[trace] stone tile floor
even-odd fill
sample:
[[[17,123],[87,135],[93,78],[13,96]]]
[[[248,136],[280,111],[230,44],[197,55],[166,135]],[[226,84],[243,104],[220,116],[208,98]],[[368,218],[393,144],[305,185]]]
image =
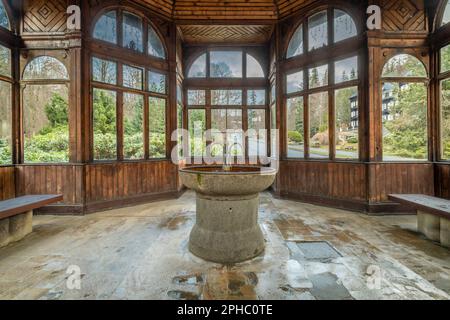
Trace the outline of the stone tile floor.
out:
[[[416,216],[371,217],[366,215],[290,201],[273,199],[267,192],[261,196],[260,220],[267,242],[266,252],[255,260],[232,266],[227,266],[206,262],[190,254],[187,248],[189,233],[195,219],[195,195],[188,191],[180,199],[147,204],[79,217],[35,216],[34,221],[34,232],[22,241],[0,249],[0,299],[450,299],[450,251],[416,234]],[[71,265],[81,269],[81,289],[70,290],[67,284],[73,284],[67,272]]]

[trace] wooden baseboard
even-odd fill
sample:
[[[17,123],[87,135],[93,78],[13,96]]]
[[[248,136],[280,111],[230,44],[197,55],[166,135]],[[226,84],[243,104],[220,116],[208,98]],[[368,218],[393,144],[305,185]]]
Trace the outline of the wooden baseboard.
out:
[[[413,208],[403,205],[391,202],[375,203],[370,203],[365,201],[344,199],[339,199],[307,194],[284,192],[279,193],[271,190],[272,195],[276,198],[303,202],[316,205],[351,211],[363,213],[376,216],[389,215],[406,215],[415,214],[415,210]]]
[[[56,205],[51,205],[40,208],[41,209],[34,210],[34,214],[37,215],[51,215],[72,216],[77,216],[84,215],[84,206],[81,204],[76,204],[72,205],[68,204],[54,204]]]
[[[83,215],[98,212],[133,206],[146,203],[175,199],[179,198],[187,189],[183,189],[179,191],[161,193],[147,194],[121,199],[94,202],[88,203],[84,205],[80,204],[75,205],[59,204],[47,206],[35,211],[36,215]]]

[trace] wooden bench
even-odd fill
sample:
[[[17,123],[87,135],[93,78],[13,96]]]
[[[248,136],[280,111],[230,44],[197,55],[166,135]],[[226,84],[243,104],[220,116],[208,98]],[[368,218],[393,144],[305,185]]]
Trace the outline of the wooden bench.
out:
[[[450,201],[448,200],[424,195],[416,194],[406,195],[395,194],[389,195],[389,199],[393,201],[414,207],[417,211],[418,231],[426,236],[428,239],[439,242],[445,247],[450,248]]]
[[[21,240],[27,235],[32,232],[32,222],[33,210],[43,207],[50,204],[64,200],[62,195],[29,195],[2,201],[0,201],[0,247],[6,246],[7,244]]]

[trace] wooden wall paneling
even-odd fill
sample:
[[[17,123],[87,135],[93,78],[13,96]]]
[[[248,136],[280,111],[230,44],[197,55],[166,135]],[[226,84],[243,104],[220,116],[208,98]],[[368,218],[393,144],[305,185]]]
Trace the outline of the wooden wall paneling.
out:
[[[177,193],[177,180],[172,178],[176,176],[177,166],[168,161],[148,161],[146,162],[131,162],[100,164],[90,164],[86,165],[86,180],[87,184],[86,191],[86,201],[88,205],[99,202],[106,202],[130,199],[131,204],[134,198],[141,196],[148,196],[154,194]]]
[[[441,163],[443,164],[436,164],[435,167],[435,193],[437,197],[446,198],[446,199],[450,199],[450,164],[446,163]]]
[[[0,201],[10,199],[15,197],[15,185],[16,187],[15,178],[15,168],[10,166],[6,167],[1,166],[3,167],[0,167]]]
[[[18,165],[16,168],[16,191],[17,196],[25,195],[46,194],[63,194],[64,200],[58,206],[74,207],[74,213],[80,213],[82,205],[84,201],[84,174],[83,165],[68,165]]]
[[[333,199],[335,200],[339,199],[353,201],[359,203],[365,203],[366,199],[366,191],[365,182],[367,177],[365,175],[365,165],[361,163],[330,162],[312,161],[298,161],[290,160],[288,161],[281,161],[280,172],[280,179],[281,183],[280,190],[281,195],[292,196],[301,196],[303,195],[313,197]]]
[[[369,177],[370,181],[369,198],[369,203],[379,203],[388,202],[388,195],[393,193],[408,194],[417,194],[434,195],[434,172],[433,164],[429,163],[419,164],[393,163],[376,163],[372,164],[369,164]]]

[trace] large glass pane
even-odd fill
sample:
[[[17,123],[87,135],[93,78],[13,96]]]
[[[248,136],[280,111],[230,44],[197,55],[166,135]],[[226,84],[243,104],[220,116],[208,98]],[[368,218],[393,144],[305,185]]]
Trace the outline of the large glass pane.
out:
[[[304,87],[304,75],[303,71],[302,71],[290,74],[287,75],[287,81],[286,79],[287,85],[287,94],[292,93],[299,92],[303,91]]]
[[[124,11],[123,16],[123,30],[122,34],[123,40],[123,47],[137,51],[143,52],[143,32],[142,19],[135,15]]]
[[[150,26],[149,25],[148,32],[148,54],[159,58],[165,59],[165,50],[160,38],[159,37],[155,30]]]
[[[314,67],[309,69],[309,88],[311,89],[328,85],[328,75],[329,77],[328,70],[328,65],[324,65],[322,66]]]
[[[188,119],[189,141],[189,148],[191,157],[202,157],[205,151],[206,147],[206,142],[205,138],[204,133],[206,129],[206,114],[204,109],[192,109],[188,111]]]
[[[117,84],[117,64],[114,62],[97,58],[94,57],[92,60],[93,65],[92,70],[93,68],[93,80],[99,82],[111,84]]]
[[[12,67],[11,60],[11,50],[1,45],[0,46],[0,75],[8,77],[11,77],[11,65]]]
[[[242,156],[245,152],[242,125],[242,109],[213,109],[211,112],[211,127],[213,131],[213,135],[214,145],[211,149],[212,156],[223,156],[224,149],[224,145],[226,145],[228,156]]]
[[[241,78],[243,74],[242,59],[242,51],[211,51],[210,54],[210,76],[214,78]]]
[[[446,160],[450,160],[450,78],[441,83],[441,127],[440,125],[441,131],[441,158]]]
[[[383,71],[383,77],[427,77],[427,73],[425,68],[421,61],[419,61],[416,57],[406,54],[399,54],[390,59],[385,65]]]
[[[124,93],[123,98],[123,110],[124,132],[124,158],[133,160],[138,159],[144,159],[144,123],[143,118],[144,114],[143,110],[144,104],[144,97],[141,95],[128,93]]]
[[[323,11],[316,14],[312,16],[308,19],[308,23],[309,31],[308,29],[309,41],[309,51],[321,48],[328,45],[328,31],[327,12]]]
[[[357,35],[357,31],[355,23],[350,15],[341,10],[336,9],[334,12],[334,41],[337,42],[353,37]]]
[[[143,70],[139,68],[131,67],[132,66],[123,65],[123,86],[129,88],[140,90],[144,89],[143,88]]]
[[[188,90],[188,105],[191,106],[196,106],[205,105],[206,101],[206,95],[205,90]]]
[[[442,25],[444,25],[450,22],[450,1],[449,2],[448,0],[445,8],[443,17],[442,21]]]
[[[441,63],[440,72],[442,73],[450,71],[450,45],[447,46],[441,49],[440,54],[440,59]]]
[[[25,163],[38,163],[67,162],[69,159],[69,132],[68,109],[68,86],[56,84],[54,85],[27,85],[23,91],[23,120],[24,130],[24,159]]]
[[[150,97],[149,100],[149,115],[150,153],[151,158],[166,158],[166,101],[165,99]]]
[[[428,157],[427,144],[427,87],[421,83],[385,83],[383,87],[384,93],[382,103],[382,111],[383,127],[382,131],[383,137],[383,160],[391,161],[426,160]]]
[[[0,101],[2,102],[0,105],[0,165],[12,164],[12,105],[11,101],[12,93],[12,85],[9,83],[0,80]]]
[[[0,1],[0,27],[2,27],[9,30],[10,28],[8,16],[6,10],[2,1]]]
[[[192,65],[188,73],[188,77],[191,78],[205,78],[206,76],[206,54],[203,54],[199,57],[198,57]]]
[[[267,157],[267,141],[266,118],[266,111],[262,109],[248,109],[248,153],[250,157]]]
[[[329,158],[329,122],[328,99],[328,92],[322,92],[320,93],[309,95],[309,115],[310,153],[310,158]]]
[[[166,79],[166,75],[151,71],[149,71],[148,74],[148,82],[149,91],[152,92],[164,94],[166,93],[166,86],[167,88]]]
[[[66,67],[57,59],[49,56],[42,56],[35,58],[30,62],[29,62],[24,70],[23,77],[24,80],[33,80],[56,79],[61,79],[65,80],[69,78]]]
[[[259,62],[252,56],[248,54],[247,55],[247,77],[250,78],[263,78],[264,76],[264,72]]]
[[[344,82],[358,79],[358,57],[356,56],[350,58],[338,61],[335,62],[335,84]]]
[[[211,90],[211,101],[212,105],[219,106],[225,106],[242,105],[242,91],[240,90]]]
[[[247,105],[256,106],[256,105],[260,106],[264,106],[266,103],[266,91],[264,90],[248,90],[247,93]]]
[[[117,160],[117,143],[116,120],[116,105],[117,101],[116,96],[116,92],[94,88],[93,93],[93,133],[94,155],[94,160]]]
[[[293,57],[296,56],[303,54],[304,51],[303,46],[304,46],[303,39],[303,25],[300,25],[295,32],[290,41],[289,46],[287,52],[287,58]]]
[[[295,97],[287,100],[286,110],[287,114],[286,118],[287,120],[287,156],[291,158],[304,158],[304,104],[303,97]]]
[[[106,13],[100,17],[95,26],[93,34],[93,38],[116,44],[117,44],[117,16],[116,11],[111,11]]]
[[[352,87],[341,89],[335,91],[335,115],[336,123],[335,127],[336,149],[336,158],[343,159],[358,159],[359,157],[358,153],[359,147],[359,136],[358,132],[359,124],[358,90],[357,87]]]

